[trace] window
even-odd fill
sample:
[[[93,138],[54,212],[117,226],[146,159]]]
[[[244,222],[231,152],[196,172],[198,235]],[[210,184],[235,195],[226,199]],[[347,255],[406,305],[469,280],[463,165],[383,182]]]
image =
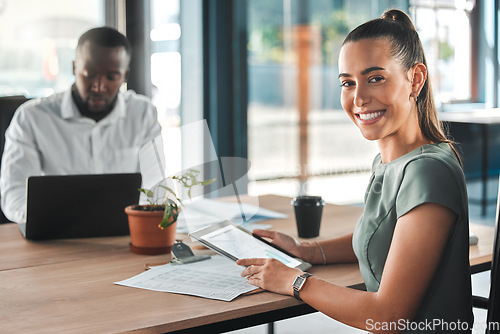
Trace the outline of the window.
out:
[[[470,15],[474,7],[473,1],[459,0],[411,0],[410,5],[410,11],[425,50],[437,106],[449,103],[470,101],[472,97],[471,92],[471,28]]]
[[[40,1],[36,0],[0,0],[0,51],[0,96],[17,95],[24,95],[28,97],[48,96],[56,92],[68,89],[74,81],[72,70],[72,63],[78,38],[83,32],[95,26],[104,24],[104,0],[75,1],[57,0]]]
[[[158,111],[159,120],[163,130],[164,147],[169,158],[166,168],[167,174],[175,173],[183,169],[194,166],[193,161],[203,161],[204,154],[203,141],[209,138],[203,138],[202,134],[194,133],[189,133],[189,142],[181,139],[181,124],[186,124],[203,119],[202,64],[202,0],[151,0],[151,69],[153,89],[152,99]]]
[[[179,20],[180,18],[180,5],[179,0],[164,1],[160,0],[154,0],[151,4],[151,34],[150,34],[152,46],[151,65],[151,78],[153,86],[153,101],[157,108],[160,116],[164,122],[173,123],[178,123],[179,111],[181,95],[181,60],[180,47],[181,29]]]

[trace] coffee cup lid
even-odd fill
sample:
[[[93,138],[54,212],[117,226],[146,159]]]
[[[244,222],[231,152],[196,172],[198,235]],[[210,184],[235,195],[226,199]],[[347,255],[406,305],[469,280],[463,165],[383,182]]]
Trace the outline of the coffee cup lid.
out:
[[[296,206],[300,205],[311,206],[323,206],[325,203],[321,196],[308,196],[304,195],[306,196],[298,196],[294,199],[292,201],[292,205]]]

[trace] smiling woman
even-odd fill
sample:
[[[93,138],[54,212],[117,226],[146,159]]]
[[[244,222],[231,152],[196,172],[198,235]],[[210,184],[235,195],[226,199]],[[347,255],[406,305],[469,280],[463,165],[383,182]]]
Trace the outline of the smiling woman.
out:
[[[407,14],[399,11],[387,11],[383,16],[383,25],[374,20],[366,23],[353,30],[343,42],[339,58],[339,80],[349,74],[342,72],[342,66],[351,66],[347,64],[342,65],[342,61],[354,61],[366,64],[366,68],[360,69],[360,75],[368,78],[370,85],[376,87],[383,83],[383,89],[389,91],[396,89],[394,80],[401,80],[407,83],[402,85],[407,91],[392,91],[393,97],[401,94],[399,103],[409,103],[412,99],[411,109],[415,108],[419,131],[430,142],[443,142],[450,143],[450,147],[459,159],[457,152],[445,134],[437,117],[435,104],[427,68],[427,63],[421,42],[413,24]],[[349,96],[344,89],[341,96],[342,101]],[[385,68],[381,64],[389,62],[390,67]],[[342,87],[346,86],[341,79]],[[348,111],[342,102],[344,110]],[[395,104],[394,98],[390,101]],[[345,55],[350,51],[350,55]],[[352,80],[349,85],[353,84]]]
[[[359,291],[337,286],[283,265],[276,260],[254,259],[239,260],[238,264],[248,266],[242,273],[250,283],[275,292],[296,296],[328,316],[352,326],[373,332],[406,332],[433,333],[447,331],[443,324],[464,324],[462,333],[470,333],[473,320],[470,273],[468,251],[468,206],[464,175],[451,141],[447,139],[436,116],[424,53],[417,33],[408,16],[399,10],[389,10],[379,19],[372,20],[356,28],[347,36],[340,51],[339,62],[342,107],[366,139],[377,141],[380,153],[373,161],[372,174],[366,194],[364,211],[353,233],[340,238],[313,243],[306,242],[298,243],[288,236],[272,231],[253,231],[258,235],[272,239],[274,243],[310,263],[318,264],[325,263],[358,262],[367,290]],[[395,324],[395,326],[378,326],[373,324]],[[293,286],[298,280],[302,282],[299,288]]]
[[[341,49],[339,60],[340,79],[342,88],[341,101],[343,108],[359,128],[364,137],[370,140],[377,140],[384,162],[389,162],[402,153],[406,153],[415,148],[432,142],[424,136],[419,126],[416,99],[426,81],[426,73],[425,66],[421,61],[406,71],[399,62],[395,62],[391,51],[392,43],[384,39],[362,39],[355,42],[347,42]],[[394,147],[397,142],[403,151],[399,152],[387,151],[382,147]]]

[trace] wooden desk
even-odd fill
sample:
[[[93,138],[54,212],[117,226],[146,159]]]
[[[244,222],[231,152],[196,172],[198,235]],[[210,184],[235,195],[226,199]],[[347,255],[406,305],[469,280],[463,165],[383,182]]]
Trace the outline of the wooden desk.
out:
[[[129,237],[102,238],[40,242],[30,242],[23,239],[15,224],[0,225],[0,333],[5,331],[17,333],[47,332],[95,333],[122,332],[155,333],[179,331],[189,331],[195,328],[204,333],[241,328],[315,312],[311,307],[290,297],[266,292],[248,296],[242,296],[231,302],[225,302],[183,295],[157,292],[114,285],[113,282],[128,278],[143,271],[145,264],[168,261],[170,256],[143,256],[130,253],[128,247]],[[324,218],[319,239],[339,236],[351,232],[362,210],[358,207],[327,205],[324,210]],[[316,266],[309,271],[317,276],[342,286],[360,286],[362,280],[356,264]],[[289,218],[269,221],[273,227],[296,236],[293,214],[289,199],[276,196],[265,196],[260,198],[260,206],[289,214]],[[493,237],[492,228],[480,227],[475,232],[479,235],[480,245],[471,247],[471,262],[478,266],[491,260]],[[178,236],[187,239],[185,235]]]

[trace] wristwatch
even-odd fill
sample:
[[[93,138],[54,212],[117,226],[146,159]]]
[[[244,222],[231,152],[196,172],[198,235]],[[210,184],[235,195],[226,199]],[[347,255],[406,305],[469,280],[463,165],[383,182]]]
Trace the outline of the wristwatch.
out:
[[[302,289],[308,277],[312,276],[311,274],[306,272],[304,274],[297,276],[292,284],[294,296],[296,299],[301,300],[299,293]]]

